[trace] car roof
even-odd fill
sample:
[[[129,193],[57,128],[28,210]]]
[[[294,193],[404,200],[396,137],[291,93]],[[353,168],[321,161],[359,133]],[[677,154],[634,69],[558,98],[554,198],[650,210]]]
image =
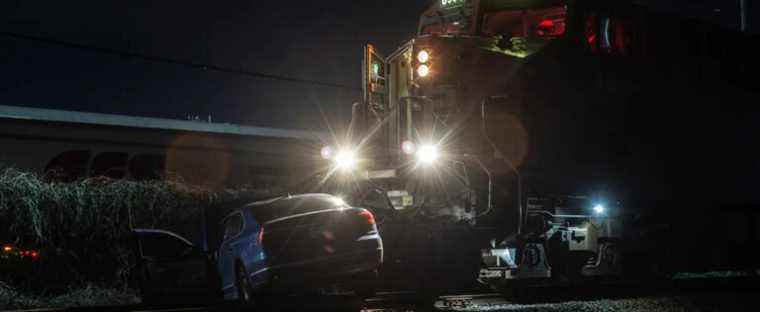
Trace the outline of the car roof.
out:
[[[246,207],[260,206],[270,204],[282,200],[306,199],[311,198],[336,197],[330,194],[322,193],[305,193],[307,194],[302,194],[282,196],[270,199],[259,201],[253,202],[246,205]]]
[[[171,236],[187,244],[192,246],[193,244],[185,238],[174,233],[169,231],[157,229],[150,229],[136,228],[138,229],[133,229],[134,232],[140,234],[140,233],[157,234],[162,234],[166,235]]]
[[[333,198],[336,196],[330,194],[322,193],[306,193],[304,194],[288,195],[276,197],[269,199],[252,202],[245,205],[242,208],[236,209],[231,213],[226,216],[225,219],[237,213],[241,210],[247,208],[251,208],[268,205],[272,204],[276,202],[293,200],[302,199],[309,199],[328,198],[326,197]]]

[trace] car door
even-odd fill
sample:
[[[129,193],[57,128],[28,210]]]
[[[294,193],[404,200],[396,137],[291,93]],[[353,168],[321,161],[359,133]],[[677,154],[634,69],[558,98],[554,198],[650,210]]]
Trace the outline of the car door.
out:
[[[135,247],[137,258],[138,281],[144,303],[189,302],[205,302],[219,299],[219,289],[218,274],[212,265],[210,256],[181,236],[167,231],[151,229],[134,229],[133,233],[136,239]]]
[[[244,222],[242,214],[238,211],[226,217],[222,222],[223,234],[219,246],[217,267],[221,280],[222,291],[226,299],[234,298],[236,296],[235,281],[235,260],[237,256],[235,249],[238,245],[235,240],[243,231]]]

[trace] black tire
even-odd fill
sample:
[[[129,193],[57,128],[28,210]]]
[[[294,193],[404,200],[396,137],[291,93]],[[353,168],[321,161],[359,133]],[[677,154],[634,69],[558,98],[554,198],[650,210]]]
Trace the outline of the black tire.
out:
[[[248,274],[244,266],[239,263],[236,268],[236,286],[238,294],[238,301],[242,304],[250,304],[254,303],[254,292],[252,288]]]

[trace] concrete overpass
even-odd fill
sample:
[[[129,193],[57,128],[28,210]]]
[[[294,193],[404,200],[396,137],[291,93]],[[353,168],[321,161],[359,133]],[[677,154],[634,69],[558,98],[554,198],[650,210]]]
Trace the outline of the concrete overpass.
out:
[[[105,176],[138,180],[171,177],[180,177],[189,183],[213,187],[220,187],[247,184],[261,187],[297,183],[316,173],[319,165],[316,155],[327,138],[326,133],[214,123],[45,109],[0,105],[0,165],[11,166],[44,174],[48,179],[70,181],[89,176]]]

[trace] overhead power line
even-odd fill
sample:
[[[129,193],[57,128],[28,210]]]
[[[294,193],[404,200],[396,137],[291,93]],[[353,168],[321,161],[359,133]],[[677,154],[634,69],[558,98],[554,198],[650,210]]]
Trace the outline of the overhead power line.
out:
[[[101,47],[93,46],[55,39],[2,31],[0,31],[0,36],[8,37],[21,40],[40,42],[47,44],[60,46],[75,49],[91,51],[103,54],[117,55],[121,57],[138,59],[150,62],[171,64],[189,67],[189,68],[233,74],[250,77],[282,81],[294,83],[306,84],[352,90],[361,90],[357,87],[335,83],[316,80],[291,77],[231,68],[214,65],[182,60],[174,59],[166,57],[155,56]]]

